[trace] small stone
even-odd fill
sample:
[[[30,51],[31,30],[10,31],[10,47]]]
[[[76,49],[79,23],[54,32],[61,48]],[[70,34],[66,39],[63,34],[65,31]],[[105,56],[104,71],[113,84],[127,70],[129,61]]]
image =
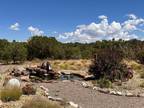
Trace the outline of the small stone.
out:
[[[144,93],[142,93],[140,94],[136,95],[139,97],[144,97]]]
[[[127,91],[126,96],[131,97],[135,96],[131,93],[129,92],[128,92]]]
[[[48,88],[44,87],[45,86],[40,86],[41,89],[47,92],[49,92]]]
[[[47,92],[45,92],[45,96],[49,96],[49,93]]]
[[[3,104],[3,103],[0,99],[0,108]]]
[[[63,101],[63,100],[64,99],[55,97],[49,96],[48,95],[48,99],[54,101],[64,102]]]
[[[118,96],[122,96],[122,92],[118,91],[116,92]]]
[[[110,93],[110,94],[115,95],[117,94],[116,91],[111,90]]]
[[[98,90],[100,88],[97,87],[93,87],[93,90]]]
[[[99,88],[98,91],[102,93],[108,94],[110,91],[107,89],[103,89]]]
[[[88,88],[89,86],[87,83],[83,82],[82,81],[82,85],[84,88]]]
[[[21,79],[22,81],[29,82],[30,81],[29,76],[22,76]]]
[[[77,108],[79,108],[79,105],[74,103],[75,102],[70,101],[69,103],[72,107]]]

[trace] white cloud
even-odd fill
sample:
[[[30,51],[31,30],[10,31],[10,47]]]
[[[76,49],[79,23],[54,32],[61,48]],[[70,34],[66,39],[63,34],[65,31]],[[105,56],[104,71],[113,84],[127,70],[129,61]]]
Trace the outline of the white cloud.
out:
[[[16,31],[20,30],[19,25],[20,27],[19,23],[16,23],[12,25],[11,24],[10,29]]]
[[[38,28],[31,26],[30,27],[29,25],[28,30],[31,34],[32,35],[36,35],[40,36],[44,34],[44,31],[43,31]]]
[[[131,19],[137,19],[136,15],[132,14],[128,14],[127,16]]]
[[[95,42],[97,40],[101,40],[105,39],[107,40],[115,38],[116,40],[121,39],[128,40],[134,38],[138,38],[138,36],[133,32],[137,30],[142,31],[139,27],[139,26],[144,24],[144,19],[140,18],[137,18],[134,14],[130,14],[129,16],[128,14],[128,20],[125,21],[121,23],[120,22],[112,21],[110,24],[107,16],[102,15],[97,18],[101,19],[100,23],[96,23],[94,22],[87,25],[79,25],[77,26],[75,31],[71,32],[67,32],[59,35],[58,39],[64,42]]]
[[[107,16],[103,15],[98,16],[99,19],[107,19]]]

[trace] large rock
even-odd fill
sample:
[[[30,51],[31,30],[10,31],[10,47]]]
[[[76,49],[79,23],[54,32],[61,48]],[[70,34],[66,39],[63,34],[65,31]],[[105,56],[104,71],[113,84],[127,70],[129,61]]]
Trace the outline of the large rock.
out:
[[[51,71],[52,69],[50,63],[47,61],[45,62],[43,62],[40,67],[42,69],[46,69],[44,70]]]
[[[21,85],[20,81],[18,79],[14,78],[10,79],[7,83],[6,86],[11,86],[20,87]]]
[[[26,84],[23,88],[22,86],[22,90],[23,94],[28,95],[34,95],[36,92],[36,88],[34,88],[32,84]]]

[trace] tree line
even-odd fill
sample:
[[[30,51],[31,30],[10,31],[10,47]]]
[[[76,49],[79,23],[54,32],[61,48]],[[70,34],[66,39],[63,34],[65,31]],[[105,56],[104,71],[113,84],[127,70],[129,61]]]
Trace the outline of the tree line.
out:
[[[97,41],[93,43],[64,43],[57,41],[54,37],[40,36],[33,36],[26,42],[19,42],[15,41],[15,40],[11,42],[5,39],[0,39],[0,61],[3,62],[3,61],[7,63],[11,62],[15,63],[20,62],[27,60],[31,60],[35,58],[44,59],[91,59],[95,53],[96,53],[102,50],[101,49],[114,47],[115,48],[121,50],[122,53],[123,51],[123,56],[124,58],[135,59],[143,60],[144,52],[144,41],[139,40],[135,39],[129,40],[130,41],[125,41],[121,39],[116,41],[115,39],[111,40],[107,40]]]

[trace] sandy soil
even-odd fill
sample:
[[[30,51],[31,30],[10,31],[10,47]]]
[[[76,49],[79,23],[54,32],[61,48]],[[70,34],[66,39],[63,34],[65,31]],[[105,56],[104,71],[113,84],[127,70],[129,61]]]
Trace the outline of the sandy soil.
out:
[[[39,85],[44,85],[46,87],[50,90],[50,94],[53,96],[55,96],[63,98],[67,100],[73,101],[74,102],[78,104],[84,108],[144,108],[144,98],[134,97],[132,97],[116,96],[100,93],[98,92],[89,88],[83,88],[81,84],[82,83],[78,81],[74,82],[62,82],[60,81],[56,83],[43,83]]]

